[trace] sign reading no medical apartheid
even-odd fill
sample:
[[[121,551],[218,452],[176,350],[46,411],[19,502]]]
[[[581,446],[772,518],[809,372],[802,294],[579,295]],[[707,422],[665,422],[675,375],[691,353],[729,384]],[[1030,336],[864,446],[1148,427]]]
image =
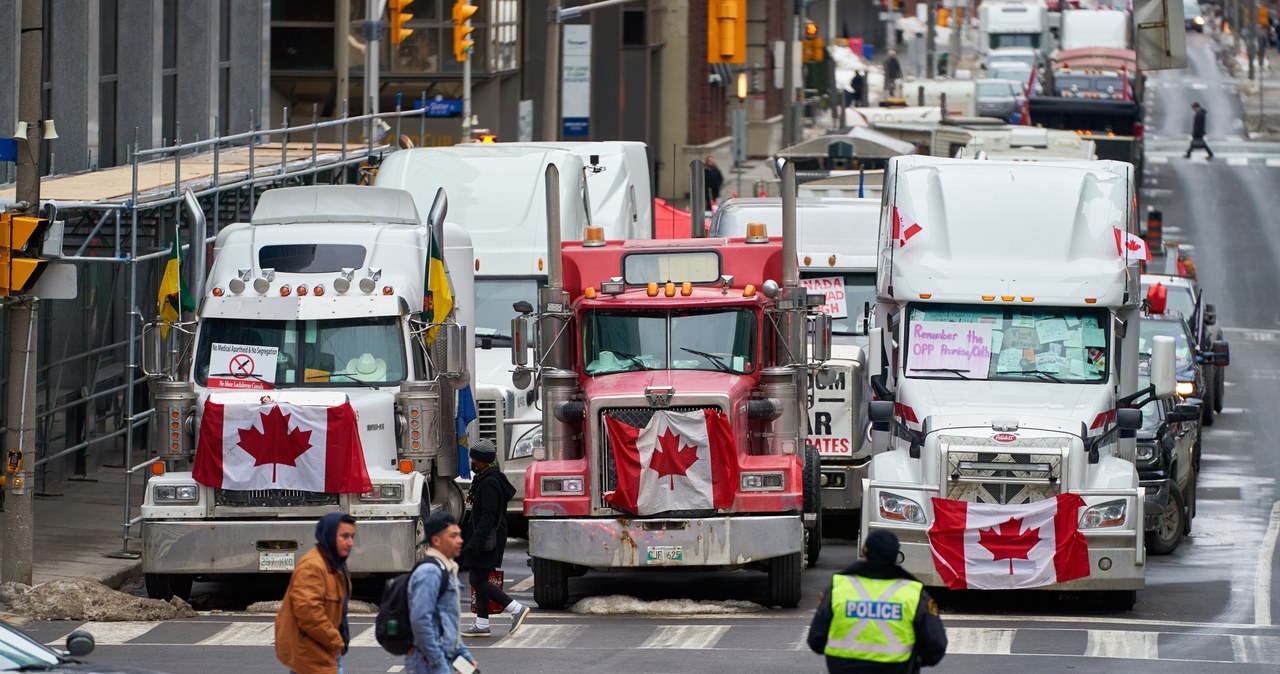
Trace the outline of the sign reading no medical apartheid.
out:
[[[839,276],[831,277],[811,278],[801,279],[801,284],[812,292],[825,294],[826,299],[823,306],[818,309],[821,313],[829,314],[834,318],[848,318],[847,301],[843,278]]]
[[[212,343],[209,364],[209,386],[218,388],[263,389],[272,388],[276,378],[278,347],[256,346],[219,343]]]

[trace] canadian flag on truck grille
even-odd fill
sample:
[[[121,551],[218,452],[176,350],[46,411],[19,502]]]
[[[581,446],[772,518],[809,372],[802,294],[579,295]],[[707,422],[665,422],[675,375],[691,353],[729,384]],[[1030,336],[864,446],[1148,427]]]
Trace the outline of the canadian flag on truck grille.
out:
[[[294,405],[287,403],[223,403],[207,402],[202,419],[193,472],[196,481],[209,487],[237,490],[284,489],[331,493],[366,493],[372,488],[364,457],[354,410],[349,403],[327,407]]]
[[[1090,571],[1086,538],[1078,530],[1078,512],[1085,502],[1077,494],[1060,494],[1053,498],[1022,504],[998,505],[933,498],[934,523],[929,532],[929,541],[935,567],[947,587],[953,589],[1010,589],[1038,587],[1089,576]]]
[[[644,428],[637,428],[617,420],[605,412],[604,421],[617,471],[617,488],[604,496],[607,502],[620,509],[640,515],[650,515],[673,510],[700,510],[725,508],[732,505],[738,484],[737,458],[733,436],[725,415],[716,408],[685,412],[656,411]]]

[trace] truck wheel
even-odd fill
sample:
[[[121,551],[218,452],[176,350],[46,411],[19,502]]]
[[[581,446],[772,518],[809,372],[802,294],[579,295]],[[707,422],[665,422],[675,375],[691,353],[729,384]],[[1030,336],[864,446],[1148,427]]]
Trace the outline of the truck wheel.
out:
[[[821,552],[822,543],[821,498],[820,485],[821,473],[820,456],[815,446],[808,445],[805,450],[803,480],[803,511],[807,514],[813,513],[817,516],[814,524],[806,529],[804,534],[805,558],[804,563],[807,568],[815,565]]]
[[[194,578],[190,575],[182,574],[153,574],[144,574],[145,587],[149,598],[167,601],[174,597],[180,598],[184,601],[189,601]]]
[[[531,559],[534,578],[534,600],[541,609],[560,610],[565,608],[568,598],[568,565],[558,561],[535,557]]]
[[[1221,413],[1223,409],[1223,403],[1225,384],[1225,375],[1223,366],[1216,366],[1214,380],[1214,394],[1213,407],[1216,412]]]
[[[802,551],[771,559],[768,568],[768,592],[767,603],[772,606],[779,606],[785,608],[792,608],[798,606],[801,596]]]
[[[1156,555],[1168,555],[1175,551],[1180,544],[1186,525],[1186,511],[1181,492],[1176,489],[1172,489],[1168,500],[1161,511],[1154,530],[1146,533],[1146,544],[1149,552]]]
[[[1214,422],[1214,415],[1215,407],[1212,382],[1206,388],[1206,398],[1202,400],[1202,413],[1201,422],[1203,426],[1212,426]]]
[[[1099,599],[1101,604],[1106,608],[1118,611],[1131,611],[1136,604],[1137,594],[1137,590],[1114,590],[1101,592]]]
[[[454,517],[455,521],[461,522],[466,509],[465,497],[457,483],[454,479],[436,476],[431,479],[432,495],[431,507],[433,510],[438,506]]]
[[[1193,467],[1193,470],[1187,496],[1185,499],[1187,515],[1185,521],[1184,534],[1189,535],[1192,530],[1193,520],[1196,515],[1197,503],[1198,470]]]

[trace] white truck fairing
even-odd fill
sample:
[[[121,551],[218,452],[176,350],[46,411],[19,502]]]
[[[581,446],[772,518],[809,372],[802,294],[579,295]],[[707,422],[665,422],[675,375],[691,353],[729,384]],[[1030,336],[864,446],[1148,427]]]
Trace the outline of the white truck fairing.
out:
[[[1120,49],[1131,49],[1129,13],[1123,10],[1105,9],[1092,9],[1094,10],[1069,11],[1062,14],[1061,38],[1059,48],[1063,51],[1093,47]]]
[[[878,529],[894,530],[903,544],[904,566],[927,585],[942,584],[929,544],[935,499],[1004,505],[1026,504],[1070,492],[1082,496],[1081,523],[1094,508],[1114,507],[1121,517],[1104,528],[1080,525],[1088,545],[1090,576],[1045,587],[1051,589],[1132,591],[1144,587],[1143,500],[1133,463],[1133,440],[1116,425],[1118,400],[1137,391],[1137,264],[1120,254],[1116,232],[1131,233],[1134,226],[1132,167],[1118,162],[955,160],[914,156],[893,159],[887,171],[879,244],[875,344],[883,344],[887,368],[868,372],[881,382],[872,386],[892,403],[893,419],[871,433],[875,447],[864,495],[863,537]]]
[[[979,23],[980,29],[979,48],[984,54],[989,50],[1012,47],[1025,47],[1041,49],[1049,27],[1047,5],[1041,0],[986,0],[979,5]]]

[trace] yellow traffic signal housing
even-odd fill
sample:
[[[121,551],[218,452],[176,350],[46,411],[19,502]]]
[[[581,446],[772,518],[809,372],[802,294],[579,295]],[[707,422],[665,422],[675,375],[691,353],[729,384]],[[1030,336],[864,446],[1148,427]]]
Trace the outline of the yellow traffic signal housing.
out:
[[[454,25],[453,34],[453,50],[456,61],[461,62],[466,61],[474,46],[475,42],[469,38],[474,29],[469,23],[471,18],[477,11],[477,7],[470,4],[468,0],[456,0],[452,12],[452,17]]]
[[[1269,8],[1266,6],[1259,6],[1257,13],[1257,22],[1259,26],[1269,26]]]
[[[0,296],[10,296],[28,291],[35,282],[47,261],[33,256],[39,254],[39,250],[28,251],[29,244],[38,243],[49,224],[47,219],[29,216],[21,216],[4,213],[0,218]]]
[[[707,63],[746,63],[746,31],[747,15],[746,0],[708,0],[708,48]]]
[[[387,0],[388,10],[390,41],[392,45],[398,47],[407,37],[413,33],[413,29],[405,28],[404,24],[414,17],[404,10],[414,0]]]
[[[802,40],[802,62],[807,63],[812,63],[821,62],[825,59],[824,41],[821,37]]]

